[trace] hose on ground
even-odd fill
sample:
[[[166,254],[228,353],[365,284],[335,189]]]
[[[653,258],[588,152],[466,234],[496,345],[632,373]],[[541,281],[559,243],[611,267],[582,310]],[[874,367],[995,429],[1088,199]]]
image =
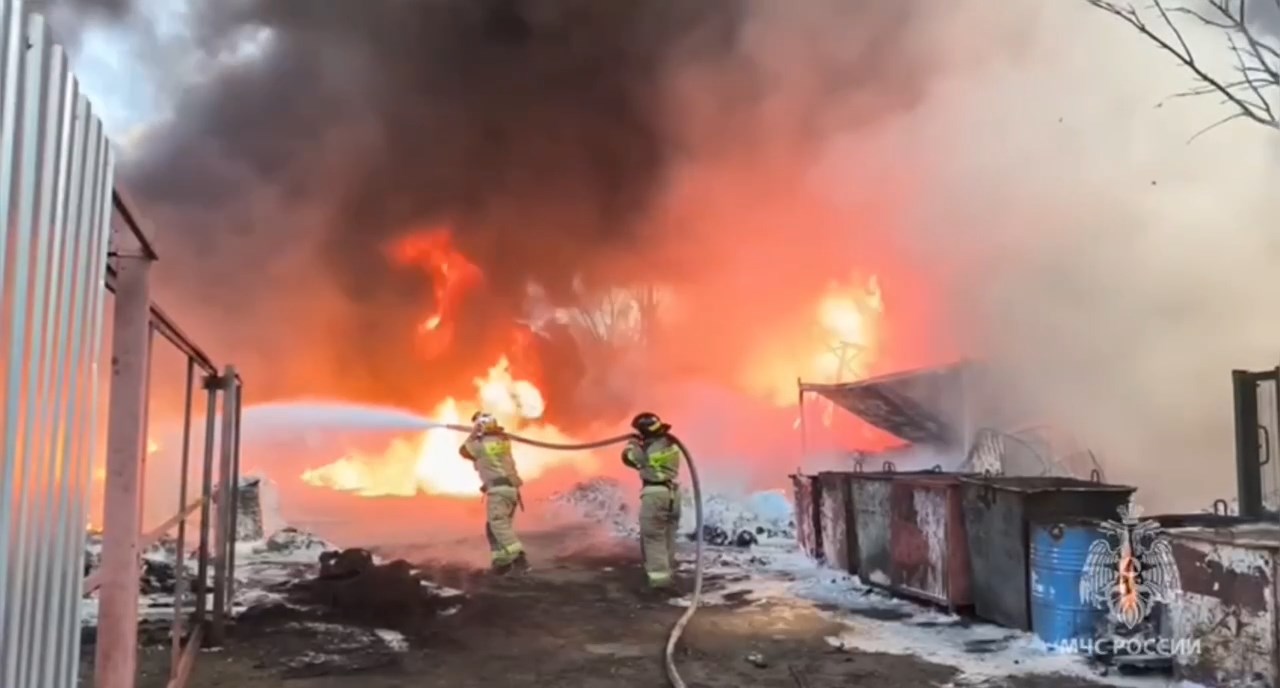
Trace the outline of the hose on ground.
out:
[[[677,621],[669,634],[664,653],[665,670],[670,684],[675,688],[687,688],[676,668],[674,661],[674,651],[685,628],[695,613],[700,603],[703,581],[703,551],[704,547],[702,499],[697,471],[691,454],[682,442],[674,435],[669,436],[681,450],[687,462],[694,494],[695,518],[695,576],[694,587],[687,610]]]
[[[685,628],[699,607],[703,584],[703,561],[704,545],[703,522],[703,503],[696,466],[690,451],[675,435],[667,435],[680,448],[686,460],[693,490],[695,513],[695,573],[694,586],[688,607],[671,629],[664,650],[664,669],[670,685],[674,688],[687,688],[675,665],[674,651]],[[635,437],[631,434],[621,435],[587,443],[556,443],[537,440],[509,433],[503,434],[515,442],[548,449],[569,451],[594,449],[627,442]],[[450,424],[443,427],[460,432],[469,433],[474,429],[470,426]]]

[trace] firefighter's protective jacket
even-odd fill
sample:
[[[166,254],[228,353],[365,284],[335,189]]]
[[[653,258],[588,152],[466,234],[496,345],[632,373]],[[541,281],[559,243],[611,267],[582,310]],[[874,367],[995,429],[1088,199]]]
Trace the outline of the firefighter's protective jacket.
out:
[[[622,458],[624,464],[636,470],[646,486],[673,483],[678,477],[683,456],[679,447],[668,437],[661,436],[644,440],[636,439],[629,442],[623,451]]]
[[[511,440],[502,433],[487,433],[482,435],[471,435],[459,449],[460,455],[473,462],[485,489],[500,486],[520,487],[522,482],[518,474],[512,453]]]

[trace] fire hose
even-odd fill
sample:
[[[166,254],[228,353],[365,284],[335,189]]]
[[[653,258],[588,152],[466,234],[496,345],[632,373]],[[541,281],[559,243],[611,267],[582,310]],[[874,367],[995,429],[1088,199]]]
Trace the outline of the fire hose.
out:
[[[695,516],[695,570],[694,587],[688,608],[673,626],[667,639],[664,652],[664,665],[667,678],[672,688],[687,688],[676,667],[674,660],[674,651],[685,628],[697,610],[700,602],[703,582],[703,554],[704,546],[703,523],[703,506],[697,470],[691,454],[686,447],[675,435],[666,436],[679,447],[687,462],[694,496]],[[595,449],[627,442],[635,438],[633,434],[621,435],[585,443],[561,443],[547,442],[504,432],[505,437],[517,442],[546,449],[570,451]],[[449,424],[441,426],[456,431],[466,433],[472,432],[473,428],[465,425]]]

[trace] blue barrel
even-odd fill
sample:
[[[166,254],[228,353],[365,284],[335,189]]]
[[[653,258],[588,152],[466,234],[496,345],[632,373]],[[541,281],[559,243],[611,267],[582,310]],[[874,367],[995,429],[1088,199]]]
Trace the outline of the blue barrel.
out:
[[[1080,585],[1090,547],[1105,535],[1095,526],[1087,523],[1063,523],[1031,524],[1029,556],[1031,630],[1049,646],[1062,646],[1090,642],[1097,638],[1106,618],[1107,610],[1082,601],[1080,593]]]

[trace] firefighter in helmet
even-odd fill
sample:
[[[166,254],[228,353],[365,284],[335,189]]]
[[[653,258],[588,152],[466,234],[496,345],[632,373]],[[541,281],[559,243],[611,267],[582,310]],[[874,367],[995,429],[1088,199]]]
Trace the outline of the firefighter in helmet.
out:
[[[636,415],[631,424],[636,434],[623,450],[622,463],[638,472],[642,482],[640,513],[641,542],[644,565],[650,587],[657,590],[672,591],[674,582],[676,536],[681,514],[681,496],[677,480],[684,454],[669,432],[672,426],[665,423],[654,413],[646,412]]]
[[[522,545],[516,535],[513,523],[516,510],[522,506],[519,490],[522,484],[513,459],[511,441],[492,414],[477,411],[472,418],[473,430],[459,449],[460,455],[473,463],[482,482],[481,490],[486,498],[486,534],[492,554],[492,570],[499,574],[528,570],[528,562]]]

